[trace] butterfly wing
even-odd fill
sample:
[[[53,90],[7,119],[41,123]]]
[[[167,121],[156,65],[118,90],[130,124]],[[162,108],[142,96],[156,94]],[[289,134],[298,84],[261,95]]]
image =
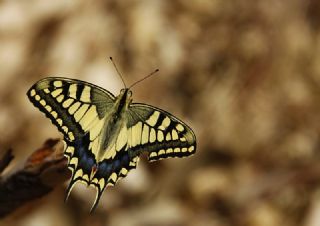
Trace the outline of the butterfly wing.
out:
[[[77,138],[82,137],[86,132],[90,131],[97,121],[102,119],[108,112],[114,104],[115,97],[110,92],[92,84],[80,80],[54,77],[49,77],[39,81],[30,88],[27,94],[31,102],[41,111],[45,113],[47,117],[51,119],[52,123],[64,134],[65,140],[73,141]]]
[[[158,108],[149,105],[136,103],[129,106],[128,122],[129,134],[128,142],[133,156],[137,156],[142,152],[147,152],[150,161],[161,160],[159,159],[174,157],[185,157],[194,154],[196,150],[196,138],[192,129],[183,122],[171,114]]]
[[[114,104],[115,98],[111,93],[106,90],[94,85],[80,80],[54,77],[49,77],[39,81],[31,87],[27,94],[31,102],[41,111],[45,113],[47,117],[51,119],[52,123],[63,133],[66,144],[65,155],[68,159],[68,166],[72,172],[72,178],[67,191],[68,196],[75,182],[80,181],[88,185],[92,185],[98,188],[100,188],[103,181],[92,181],[90,175],[97,162],[95,156],[99,148],[98,138],[101,133],[105,115],[109,113]]]

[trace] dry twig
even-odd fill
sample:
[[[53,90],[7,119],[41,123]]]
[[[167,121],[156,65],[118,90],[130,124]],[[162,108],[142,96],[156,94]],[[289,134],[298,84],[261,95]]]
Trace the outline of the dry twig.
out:
[[[3,172],[13,159],[14,158],[12,152],[12,151],[10,148],[3,156],[0,160],[0,176],[2,172]]]
[[[35,199],[42,197],[52,191],[55,186],[60,184],[67,180],[70,176],[66,166],[68,161],[64,158],[62,148],[57,147],[59,140],[50,139],[46,141],[42,148],[35,151],[27,160],[23,167],[19,170],[9,175],[5,178],[1,178],[0,183],[0,218],[3,218],[18,208]],[[0,161],[0,175],[9,164],[13,158],[11,150],[9,150],[2,158]]]

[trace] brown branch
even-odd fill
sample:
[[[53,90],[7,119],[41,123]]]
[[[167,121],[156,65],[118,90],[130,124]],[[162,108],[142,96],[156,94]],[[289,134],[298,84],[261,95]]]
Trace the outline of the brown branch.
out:
[[[69,178],[70,174],[66,166],[68,161],[64,158],[62,147],[59,147],[59,140],[53,140],[51,139],[46,141],[42,148],[35,151],[27,160],[22,169],[19,170],[8,176],[0,181],[0,218],[3,218],[18,208],[35,199],[42,197],[52,191],[55,186],[61,184]],[[9,150],[0,161],[0,169],[5,169],[13,158]]]
[[[12,154],[12,150],[10,148],[3,156],[0,160],[0,176],[2,172],[3,172],[13,159],[14,158]]]

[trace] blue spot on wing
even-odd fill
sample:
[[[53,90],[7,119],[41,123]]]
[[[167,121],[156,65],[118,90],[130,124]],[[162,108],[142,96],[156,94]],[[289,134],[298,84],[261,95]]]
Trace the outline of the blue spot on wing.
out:
[[[102,178],[107,175],[111,175],[112,171],[112,164],[109,164],[105,161],[103,161],[103,162],[99,164],[98,169],[96,175],[97,178]]]
[[[76,169],[82,169],[84,174],[86,174],[90,175],[92,169],[96,164],[95,155],[94,157],[93,153],[88,150],[90,141],[89,138],[89,134],[86,134],[86,135],[82,137],[77,139],[73,142],[70,144],[75,148],[73,157],[79,158],[78,159],[78,164]]]
[[[107,180],[113,172],[116,172],[118,175],[123,167],[129,170],[135,167],[129,166],[130,159],[129,152],[124,150],[123,150],[119,152],[118,152],[114,159],[108,159],[104,160],[99,163],[97,172],[95,175],[96,178],[101,179],[99,178],[104,178]]]

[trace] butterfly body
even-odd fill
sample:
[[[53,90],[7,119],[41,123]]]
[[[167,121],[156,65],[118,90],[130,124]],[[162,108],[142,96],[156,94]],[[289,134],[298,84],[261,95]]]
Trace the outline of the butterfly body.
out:
[[[196,149],[196,138],[190,127],[169,113],[153,106],[137,103],[132,103],[132,92],[126,88],[121,90],[120,94],[116,97],[108,91],[100,87],[80,80],[54,77],[49,77],[39,81],[32,86],[27,94],[31,102],[51,119],[52,123],[63,133],[66,146],[65,155],[68,159],[68,166],[72,172],[72,178],[67,190],[67,198],[76,182],[82,182],[97,189],[97,195],[92,210],[95,208],[106,186],[115,185],[118,180],[126,176],[130,170],[135,169],[139,159],[139,155],[143,152],[147,152],[150,161],[171,157],[185,157],[194,153]]]
[[[127,129],[127,120],[126,116],[128,110],[129,104],[132,101],[131,96],[131,91],[127,89],[123,89],[120,94],[116,98],[115,104],[110,111],[103,119],[104,123],[102,127],[100,139],[100,147],[96,156],[97,161],[100,162],[104,158],[104,154],[112,151],[107,149],[115,146],[119,150],[121,149],[120,145],[116,146],[117,139],[121,133],[126,133]],[[121,136],[123,137],[123,143],[127,142],[126,137]]]

